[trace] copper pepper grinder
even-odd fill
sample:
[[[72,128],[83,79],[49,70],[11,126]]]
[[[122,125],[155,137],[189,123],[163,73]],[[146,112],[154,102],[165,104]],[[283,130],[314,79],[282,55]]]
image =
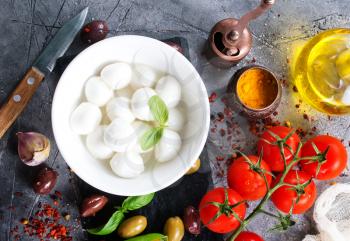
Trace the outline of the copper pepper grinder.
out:
[[[227,68],[232,66],[236,64],[246,56],[249,52],[252,46],[252,35],[247,27],[250,21],[255,19],[265,12],[267,10],[272,7],[276,0],[262,0],[260,5],[256,8],[247,13],[239,19],[231,18],[226,19],[222,20],[215,25],[211,31],[208,41],[209,41],[209,59],[215,66]]]

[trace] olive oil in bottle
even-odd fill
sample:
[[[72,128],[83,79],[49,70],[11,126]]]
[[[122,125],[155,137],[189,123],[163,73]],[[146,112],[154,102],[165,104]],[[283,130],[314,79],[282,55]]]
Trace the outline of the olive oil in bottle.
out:
[[[292,70],[295,83],[303,100],[307,102],[319,111],[332,115],[350,114],[350,29],[333,29],[324,32],[312,38],[305,44],[296,60]]]

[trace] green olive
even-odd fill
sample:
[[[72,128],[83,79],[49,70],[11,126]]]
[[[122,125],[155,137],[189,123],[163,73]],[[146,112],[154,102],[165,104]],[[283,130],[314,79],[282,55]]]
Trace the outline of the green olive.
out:
[[[164,233],[167,237],[168,235],[168,241],[181,241],[184,235],[184,225],[182,221],[179,217],[175,216],[177,217],[172,217],[167,220],[164,227]]]
[[[188,170],[186,174],[189,175],[194,173],[198,171],[201,165],[201,162],[199,158],[198,158],[192,167]]]
[[[143,232],[145,229],[147,225],[147,218],[143,216],[139,215],[138,215],[125,220],[122,223],[119,227],[117,231],[119,236],[123,238],[130,238],[135,236]]]

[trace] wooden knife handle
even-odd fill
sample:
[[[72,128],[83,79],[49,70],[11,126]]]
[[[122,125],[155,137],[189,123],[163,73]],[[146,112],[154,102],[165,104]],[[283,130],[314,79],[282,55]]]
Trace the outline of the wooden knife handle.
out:
[[[18,85],[7,101],[0,109],[0,140],[2,137],[15,121],[20,114],[24,109],[33,95],[40,84],[44,78],[44,74],[34,67],[31,67],[28,71],[25,76]]]

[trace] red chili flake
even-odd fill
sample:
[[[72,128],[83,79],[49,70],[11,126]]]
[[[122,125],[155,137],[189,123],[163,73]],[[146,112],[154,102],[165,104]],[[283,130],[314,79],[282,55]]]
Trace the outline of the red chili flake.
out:
[[[35,214],[33,218],[32,216],[29,220],[25,219],[22,219],[21,222],[23,225],[23,232],[29,236],[35,236],[41,240],[46,239],[54,239],[64,241],[70,241],[73,239],[69,235],[69,229],[63,225],[58,222],[62,219],[57,209],[48,204],[40,205],[39,210]]]
[[[232,117],[233,113],[229,108],[225,107],[224,110],[224,114],[228,117]]]
[[[22,197],[23,195],[23,193],[21,192],[14,192],[14,195],[17,197]]]
[[[8,207],[8,210],[15,210],[15,207],[12,205]]]
[[[305,137],[306,133],[302,128],[297,128],[296,132],[299,136],[304,137]]]
[[[216,132],[216,128],[212,128],[210,129],[212,133],[215,133]]]
[[[217,172],[216,175],[216,176],[221,178],[224,177],[224,172],[225,171],[221,170]]]
[[[293,91],[296,92],[298,92],[298,90],[296,86],[294,84],[293,89]]]
[[[214,91],[209,97],[209,102],[211,103],[215,102],[215,101],[217,97],[217,95]]]
[[[217,156],[216,159],[218,161],[223,161],[224,159],[224,157],[222,156]]]
[[[226,131],[224,129],[220,129],[220,132],[219,130],[221,137],[222,135],[222,137],[226,135]]]

